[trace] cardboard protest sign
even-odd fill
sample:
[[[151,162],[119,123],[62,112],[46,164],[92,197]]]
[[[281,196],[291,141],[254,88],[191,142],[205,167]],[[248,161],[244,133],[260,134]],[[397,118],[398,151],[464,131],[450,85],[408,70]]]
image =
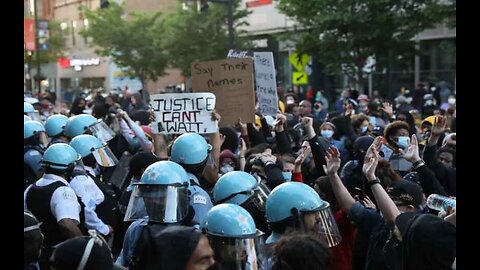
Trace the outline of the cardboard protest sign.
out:
[[[156,122],[152,127],[153,133],[175,134],[179,134],[192,132],[201,134],[206,133],[215,133],[218,129],[218,125],[217,121],[212,121],[212,113],[215,108],[216,98],[214,94],[210,93],[176,93],[172,94],[161,94],[151,95],[150,100],[150,104],[156,116]]]
[[[256,94],[258,106],[258,110],[264,115],[276,116],[278,109],[278,103],[277,90],[276,79],[273,55],[272,52],[254,52],[255,75],[256,89]]]
[[[209,92],[214,93],[218,101],[215,109],[221,116],[221,125],[235,124],[240,117],[244,123],[253,123],[255,119],[254,117],[255,111],[255,99],[253,85],[253,60],[247,58],[243,59],[227,59],[212,61],[191,63],[192,85],[193,92]]]

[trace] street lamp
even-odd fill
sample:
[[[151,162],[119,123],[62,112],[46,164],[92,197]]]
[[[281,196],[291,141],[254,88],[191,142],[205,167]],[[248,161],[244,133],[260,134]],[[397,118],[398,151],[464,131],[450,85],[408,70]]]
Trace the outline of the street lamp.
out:
[[[228,5],[228,47],[229,49],[233,49],[234,47],[234,40],[233,21],[233,8],[234,0],[206,0],[213,3],[217,3],[226,4]]]

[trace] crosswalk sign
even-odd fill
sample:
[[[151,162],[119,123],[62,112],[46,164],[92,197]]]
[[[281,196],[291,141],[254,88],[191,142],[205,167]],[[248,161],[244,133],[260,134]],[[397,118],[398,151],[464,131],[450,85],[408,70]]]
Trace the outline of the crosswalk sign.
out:
[[[299,85],[308,84],[308,76],[306,72],[293,72],[292,76],[292,80],[294,85]]]
[[[306,54],[299,55],[297,52],[293,53],[289,56],[289,60],[290,62],[297,71],[304,71],[305,69],[305,68],[310,60],[310,56]]]

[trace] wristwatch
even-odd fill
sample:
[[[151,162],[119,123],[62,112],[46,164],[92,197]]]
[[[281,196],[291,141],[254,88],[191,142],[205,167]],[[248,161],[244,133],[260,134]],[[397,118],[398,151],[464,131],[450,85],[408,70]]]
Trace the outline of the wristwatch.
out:
[[[367,185],[370,187],[376,184],[380,184],[381,183],[379,179],[377,178],[373,180],[368,182]]]

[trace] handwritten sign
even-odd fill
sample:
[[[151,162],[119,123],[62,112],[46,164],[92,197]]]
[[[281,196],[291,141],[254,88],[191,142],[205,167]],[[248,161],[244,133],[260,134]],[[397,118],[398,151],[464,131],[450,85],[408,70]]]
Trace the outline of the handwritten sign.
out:
[[[161,94],[151,95],[150,100],[150,104],[156,116],[156,122],[152,127],[153,133],[175,134],[190,133],[190,132],[202,134],[205,133],[215,133],[218,129],[217,121],[211,121],[212,113],[215,108],[216,98],[214,94],[210,93],[176,93],[174,94]]]
[[[273,55],[272,52],[254,52],[255,75],[256,89],[256,93],[258,105],[258,110],[264,115],[276,116],[278,109],[278,103],[277,90],[276,79]]]
[[[227,54],[227,58],[252,58],[253,56],[252,51],[248,50],[241,51],[237,51],[233,49],[230,49]]]
[[[244,123],[252,123],[256,120],[254,116],[255,110],[255,101],[253,81],[253,60],[247,58],[243,59],[227,59],[212,61],[191,63],[192,87],[193,92],[210,92],[215,94],[218,101],[215,110],[222,116],[221,124],[226,125],[235,124],[240,117]]]

